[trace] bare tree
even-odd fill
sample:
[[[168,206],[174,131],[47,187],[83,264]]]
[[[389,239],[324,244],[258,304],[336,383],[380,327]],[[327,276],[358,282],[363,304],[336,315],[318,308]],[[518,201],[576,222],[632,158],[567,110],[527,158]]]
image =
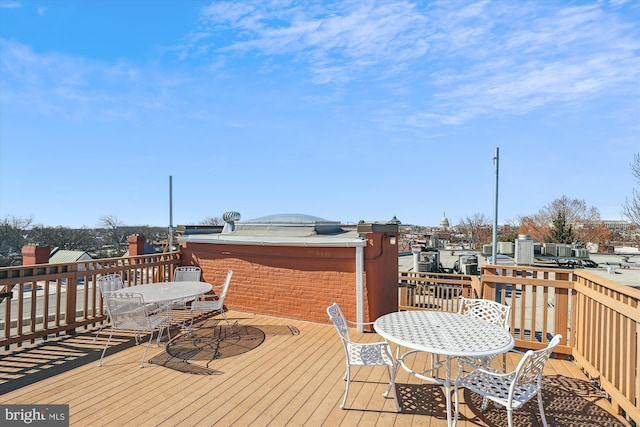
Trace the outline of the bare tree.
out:
[[[478,243],[482,243],[490,235],[491,225],[490,227],[491,221],[487,215],[480,213],[475,213],[470,216],[465,217],[460,219],[458,227],[468,238],[474,249]]]
[[[635,226],[640,228],[640,153],[636,153],[631,164],[632,172],[637,187],[632,189],[632,194],[631,198],[627,198],[623,206],[622,216]]]
[[[548,240],[549,234],[554,223],[558,218],[562,218],[565,225],[570,226],[576,241],[573,243],[578,243],[585,244],[589,242],[599,243],[604,243],[610,239],[610,234],[602,222],[597,208],[587,206],[585,201],[577,199],[571,199],[563,195],[562,197],[553,201],[544,207],[535,215],[520,218],[519,234],[527,234],[531,236],[533,240],[540,242]]]
[[[116,252],[117,256],[121,256],[124,252],[121,247],[121,244],[125,242],[126,236],[123,223],[114,215],[105,215],[100,217],[99,221],[99,225],[105,229],[106,237],[106,243],[112,245]]]
[[[6,216],[0,220],[0,254],[7,254],[14,252],[21,252],[22,247],[27,243],[26,234],[28,229],[33,221],[33,217],[28,217],[24,218],[13,216]]]
[[[202,225],[208,225],[215,226],[222,225],[224,222],[222,218],[220,217],[208,217],[200,221],[201,226]]]
[[[46,227],[42,225],[38,225],[33,227],[31,238],[35,241],[43,243],[52,248],[56,247],[61,249],[90,251],[95,248],[97,243],[94,233],[90,230],[86,228],[76,229],[61,226],[57,227]]]

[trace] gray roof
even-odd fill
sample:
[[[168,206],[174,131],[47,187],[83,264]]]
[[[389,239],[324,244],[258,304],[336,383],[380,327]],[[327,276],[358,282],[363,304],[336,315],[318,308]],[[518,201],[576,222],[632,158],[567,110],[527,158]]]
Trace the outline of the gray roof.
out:
[[[85,251],[77,250],[65,250],[54,248],[51,253],[49,259],[49,263],[52,264],[66,263],[89,259],[93,258]]]
[[[348,247],[363,247],[366,243],[355,229],[345,230],[338,221],[331,221],[315,216],[294,213],[271,215],[246,221],[234,221],[233,227],[226,228],[221,231],[211,229],[209,233],[199,232],[193,233],[188,230],[178,240],[182,242],[190,242],[228,244],[261,245],[290,246]]]

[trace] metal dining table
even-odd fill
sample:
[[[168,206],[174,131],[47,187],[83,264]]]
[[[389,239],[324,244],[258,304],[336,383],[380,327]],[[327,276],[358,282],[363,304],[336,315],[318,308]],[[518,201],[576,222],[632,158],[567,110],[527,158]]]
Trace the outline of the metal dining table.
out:
[[[167,303],[195,298],[208,292],[212,289],[212,285],[206,282],[192,281],[178,281],[174,282],[164,282],[139,285],[123,288],[114,292],[127,293],[136,293],[141,294],[145,303]]]
[[[398,357],[398,362],[408,372],[426,381],[444,386],[447,412],[447,425],[452,427],[451,400],[451,360],[457,357],[466,357],[477,358],[485,356],[492,356],[506,352],[512,349],[515,343],[513,336],[507,330],[480,319],[455,313],[423,310],[393,312],[378,318],[374,323],[375,331],[386,340],[411,350]],[[414,371],[405,362],[403,356],[419,351],[445,356],[445,377],[441,380],[436,376],[428,377]]]

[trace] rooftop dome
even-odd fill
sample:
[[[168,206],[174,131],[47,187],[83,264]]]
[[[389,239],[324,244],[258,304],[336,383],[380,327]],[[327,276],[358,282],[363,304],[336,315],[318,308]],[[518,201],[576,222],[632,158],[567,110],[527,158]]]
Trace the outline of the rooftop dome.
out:
[[[450,225],[449,222],[449,221],[444,212],[443,211],[443,216],[440,222],[440,228],[444,229],[448,229]]]
[[[304,234],[337,234],[343,232],[339,221],[332,221],[315,216],[303,214],[291,213],[270,215],[237,223],[237,232],[254,232],[284,233],[289,234],[293,233]]]
[[[333,223],[337,224],[338,222],[325,219],[311,215],[291,213],[287,213],[283,214],[277,214],[265,216],[243,222],[246,224],[294,224],[298,225],[303,224],[316,224],[320,223],[327,224]]]

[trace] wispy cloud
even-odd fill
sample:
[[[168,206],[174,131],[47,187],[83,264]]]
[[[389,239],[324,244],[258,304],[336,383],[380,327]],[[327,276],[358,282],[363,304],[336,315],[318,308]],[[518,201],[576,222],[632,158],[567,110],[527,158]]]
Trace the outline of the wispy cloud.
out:
[[[22,6],[21,2],[15,1],[0,1],[0,8],[17,8],[22,7]]]
[[[1,86],[3,101],[18,105],[27,106],[44,114],[78,119],[107,120],[117,117],[127,117],[132,118],[148,110],[165,109],[171,102],[172,87],[181,85],[181,81],[172,77],[170,73],[157,76],[147,70],[143,71],[124,61],[109,63],[94,61],[56,53],[43,54],[35,52],[30,48],[16,42],[0,39],[0,69],[2,73]]]
[[[622,2],[589,4],[577,6],[534,2],[437,2],[425,8],[407,1],[391,2],[346,2],[312,3],[307,7],[295,2],[247,3],[216,2],[203,10],[203,19],[209,31],[199,42],[207,43],[210,54],[262,57],[265,61],[275,55],[307,68],[311,79],[318,84],[343,84],[353,81],[381,84],[400,77],[411,82],[413,92],[421,92],[431,100],[432,110],[413,114],[411,121],[417,124],[419,116],[443,123],[460,123],[482,114],[519,114],[550,104],[571,102],[627,90],[638,78],[638,28],[621,20],[607,9]],[[222,31],[226,40],[212,37]]]
[[[441,124],[458,125],[481,116],[518,115],[546,107],[578,104],[600,98],[637,91],[637,82],[640,77],[638,52],[640,29],[616,11],[618,7],[629,7],[620,1],[579,4],[536,2],[444,1],[427,3],[406,1],[355,1],[305,2],[274,0],[269,2],[214,2],[201,10],[202,21],[181,42],[167,48],[190,66],[194,79],[206,79],[197,73],[214,73],[218,79],[233,75],[234,68],[249,67],[255,72],[291,75],[323,88],[322,96],[329,103],[359,87],[363,103],[378,111],[369,113],[376,122],[419,128]],[[106,63],[57,54],[40,54],[17,42],[0,40],[3,98],[14,96],[16,102],[31,103],[45,110],[56,108],[68,113],[70,109],[60,107],[67,102],[115,111],[119,103],[123,111],[138,108],[162,109],[187,81],[172,69],[149,70],[150,64],[117,62]],[[4,1],[1,7],[19,7],[21,3]],[[302,95],[311,100],[317,94]]]

